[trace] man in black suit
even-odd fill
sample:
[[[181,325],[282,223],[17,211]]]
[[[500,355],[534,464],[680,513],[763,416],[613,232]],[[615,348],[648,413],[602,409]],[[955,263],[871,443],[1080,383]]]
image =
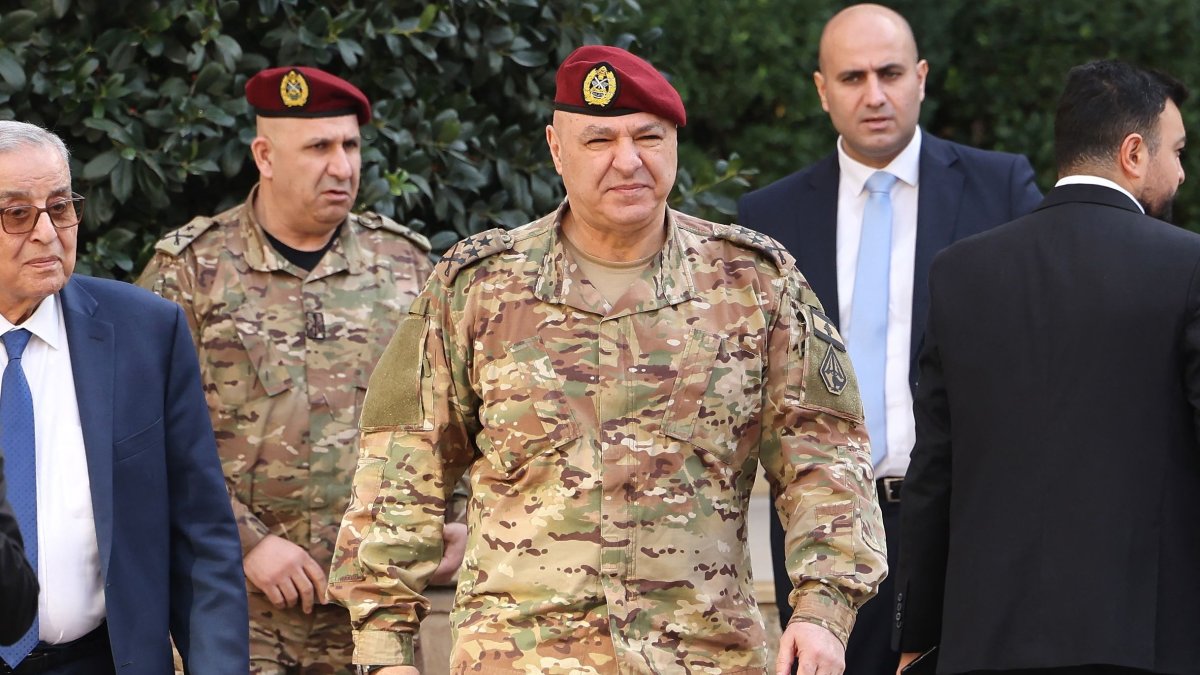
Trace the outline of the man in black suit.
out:
[[[8,645],[14,643],[28,630],[36,616],[39,588],[36,576],[25,556],[19,526],[7,501],[3,467],[3,456],[0,454],[0,609],[0,644]]]
[[[919,57],[911,28],[900,14],[878,5],[866,4],[843,9],[826,24],[819,47],[820,69],[813,75],[822,103],[839,135],[836,151],[815,164],[742,198],[739,205],[739,223],[773,236],[787,248],[847,340],[864,399],[891,567],[897,563],[901,488],[915,434],[912,413],[912,392],[928,303],[927,271],[934,254],[954,241],[1028,213],[1041,199],[1030,164],[1023,156],[983,151],[939,139],[917,128],[929,63]],[[895,670],[899,655],[891,649],[893,587],[886,579],[876,599],[863,606],[847,647],[847,675],[877,675]],[[882,171],[898,178],[889,192],[893,215],[889,240],[863,236],[869,177]],[[877,267],[862,248],[877,243],[891,259],[884,261],[887,287],[879,290],[886,302],[854,302],[861,297],[857,267]],[[774,516],[771,529],[777,607],[785,627],[791,615],[788,597],[797,581],[788,578],[783,557],[783,530]],[[882,373],[863,360],[859,347],[878,358]],[[870,341],[871,322],[882,340]]]
[[[905,487],[896,636],[905,661],[939,643],[938,672],[1101,673],[1200,674],[1200,531],[1195,522],[1200,499],[1200,236],[1162,222],[1184,174],[1179,159],[1186,139],[1179,108],[1187,93],[1177,81],[1115,61],[1103,61],[1071,69],[1055,120],[1056,161],[1060,180],[1033,214],[951,246],[934,260],[930,275],[931,303],[916,400],[917,441]]]

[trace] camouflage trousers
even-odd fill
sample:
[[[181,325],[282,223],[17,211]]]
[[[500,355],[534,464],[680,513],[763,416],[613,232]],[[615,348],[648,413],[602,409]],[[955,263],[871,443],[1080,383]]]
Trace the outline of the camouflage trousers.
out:
[[[251,591],[249,595],[250,639],[250,672],[255,675],[354,675],[352,662],[353,642],[348,610],[338,604],[314,605],[312,614],[305,614],[298,606],[280,610],[273,606],[261,592]]]

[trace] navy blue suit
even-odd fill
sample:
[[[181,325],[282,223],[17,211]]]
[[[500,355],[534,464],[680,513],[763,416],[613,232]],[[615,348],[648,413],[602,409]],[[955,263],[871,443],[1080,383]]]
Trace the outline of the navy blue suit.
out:
[[[981,150],[939,139],[923,132],[920,150],[916,245],[914,267],[911,354],[909,381],[914,390],[918,371],[916,362],[924,337],[924,327],[929,304],[928,271],[934,255],[953,242],[1024,215],[1037,206],[1041,198],[1031,166],[1025,156]],[[738,223],[775,238],[796,257],[798,267],[812,287],[832,322],[839,323],[839,302],[836,264],[837,203],[840,174],[836,151],[815,164],[740,198]],[[847,675],[893,672],[896,660],[890,654],[892,583],[888,578],[881,587],[877,598],[863,607],[847,653]],[[793,588],[783,563],[783,531],[776,515],[772,516],[771,533],[776,599],[784,627],[793,613],[786,598]],[[889,552],[889,565],[893,570],[897,562],[899,513],[884,506],[884,516]]]
[[[176,643],[189,673],[223,675],[248,672],[248,620],[241,551],[200,380],[198,363],[188,326],[178,306],[130,284],[73,275],[60,293],[87,460],[107,614],[108,633],[117,674],[126,675],[157,675],[173,672],[170,636]]]

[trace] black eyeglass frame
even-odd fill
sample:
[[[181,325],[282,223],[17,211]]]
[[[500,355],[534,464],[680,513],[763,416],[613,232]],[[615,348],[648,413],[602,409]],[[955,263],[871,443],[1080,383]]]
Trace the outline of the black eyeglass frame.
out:
[[[42,214],[46,214],[54,228],[60,230],[70,229],[79,226],[83,219],[83,209],[86,198],[81,195],[72,192],[69,198],[63,199],[54,199],[41,208],[27,204],[17,204],[6,207],[0,208],[0,229],[9,234],[27,234],[36,228]],[[18,231],[11,231],[3,214],[15,209],[31,209],[36,212],[35,217],[31,219],[29,228]],[[66,225],[59,225],[50,209],[67,203],[72,204],[76,218],[73,223]]]

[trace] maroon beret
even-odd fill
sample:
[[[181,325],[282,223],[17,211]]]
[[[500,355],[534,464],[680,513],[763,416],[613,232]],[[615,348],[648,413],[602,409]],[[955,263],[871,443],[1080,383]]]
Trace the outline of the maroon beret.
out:
[[[258,115],[266,117],[289,117],[310,118],[355,115],[360,125],[366,125],[371,119],[370,102],[357,87],[338,77],[318,69],[300,66],[286,66],[263,70],[247,81],[245,88],[246,98]]]
[[[641,112],[652,113],[682,126],[686,125],[686,112],[680,96],[667,80],[651,64],[623,49],[607,46],[585,46],[577,49],[564,60],[557,71],[554,107],[558,110],[596,116],[618,116]]]

